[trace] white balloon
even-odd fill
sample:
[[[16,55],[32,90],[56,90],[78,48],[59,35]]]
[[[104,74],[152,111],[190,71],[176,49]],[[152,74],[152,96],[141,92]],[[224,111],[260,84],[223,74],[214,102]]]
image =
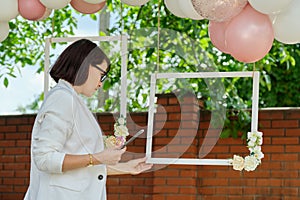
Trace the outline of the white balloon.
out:
[[[86,2],[92,4],[98,4],[103,2],[107,0],[83,0]]]
[[[9,33],[9,26],[8,22],[0,22],[0,42],[4,41],[7,37]]]
[[[72,0],[40,0],[41,3],[46,7],[52,9],[59,9],[63,8],[68,5],[71,1]]]
[[[200,15],[198,13],[195,9],[193,5],[191,0],[178,0],[179,6],[183,12],[187,17],[191,19],[198,20],[204,19],[205,18]]]
[[[147,3],[149,0],[121,0],[121,2],[131,6],[141,6]]]
[[[253,8],[262,13],[267,14],[273,14],[278,13],[285,10],[290,4],[293,0],[248,0],[248,1]]]
[[[287,9],[283,12],[282,12],[275,16],[273,20],[273,26],[275,37],[275,39],[283,43],[290,44],[300,43],[300,12],[299,13],[300,8],[300,0],[294,0]]]
[[[179,5],[179,1],[185,1],[183,0],[164,0],[165,5],[170,12],[176,16],[182,18],[187,18],[187,17],[180,7]]]
[[[11,20],[12,19],[16,18],[19,13],[18,10],[18,0],[1,0],[0,13],[0,21],[5,21],[7,22]]]

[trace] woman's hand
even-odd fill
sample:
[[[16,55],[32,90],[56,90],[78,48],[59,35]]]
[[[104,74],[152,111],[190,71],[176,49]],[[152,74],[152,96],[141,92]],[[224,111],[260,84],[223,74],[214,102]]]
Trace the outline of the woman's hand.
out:
[[[147,164],[146,162],[147,158],[145,156],[144,158],[134,159],[124,163],[118,163],[117,165],[111,166],[107,166],[108,168],[108,174],[110,175],[129,174],[136,175],[141,173],[152,168],[153,164]]]
[[[114,148],[110,148],[106,149],[101,152],[94,154],[93,155],[93,156],[96,160],[95,164],[99,164],[116,165],[121,159],[121,157],[126,150],[126,147],[122,149],[121,149],[118,147]]]

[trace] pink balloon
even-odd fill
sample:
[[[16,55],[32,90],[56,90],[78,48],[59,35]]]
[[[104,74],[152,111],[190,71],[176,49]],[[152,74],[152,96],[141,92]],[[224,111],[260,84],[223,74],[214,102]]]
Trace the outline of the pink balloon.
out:
[[[36,20],[42,17],[44,14],[46,10],[46,7],[42,4],[41,4],[39,0],[18,0],[18,10],[21,16],[26,19],[31,20]]]
[[[83,0],[72,0],[71,3],[70,3],[73,8],[79,12],[85,14],[90,14],[95,13],[102,9],[105,6],[106,2],[107,1],[102,2],[98,4],[94,4],[88,3]]]
[[[226,44],[225,37],[225,33],[228,23],[229,22],[221,22],[213,21],[209,21],[208,29],[209,35],[210,38],[212,43],[216,48],[225,53],[229,53]]]
[[[255,62],[263,58],[270,50],[272,46],[274,39],[274,33],[270,19],[268,16],[259,12],[254,9],[248,4],[243,10],[240,14],[231,19],[226,29],[225,34],[225,39],[228,50],[234,58],[242,62],[250,63]]]

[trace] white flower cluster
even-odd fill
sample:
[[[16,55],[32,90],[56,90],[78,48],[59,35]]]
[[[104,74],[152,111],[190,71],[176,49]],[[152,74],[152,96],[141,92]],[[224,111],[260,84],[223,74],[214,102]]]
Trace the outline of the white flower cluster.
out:
[[[116,122],[114,125],[114,135],[111,135],[103,137],[104,139],[104,143],[106,148],[113,148],[117,146],[121,146],[126,142],[126,138],[129,134],[128,130],[126,126],[126,120],[125,118],[121,116]]]
[[[247,146],[250,152],[250,155],[249,155],[244,158],[240,156],[236,155],[233,156],[233,160],[232,158],[230,161],[233,166],[234,171],[235,170],[242,171],[243,169],[247,171],[254,171],[259,164],[261,164],[261,160],[264,156],[264,155],[261,150],[261,146],[263,142],[263,133],[261,132],[248,132],[247,137]]]
[[[118,118],[118,119],[114,125],[114,135],[117,137],[121,137],[126,138],[129,134],[128,130],[126,126],[126,122],[125,118],[122,117]]]

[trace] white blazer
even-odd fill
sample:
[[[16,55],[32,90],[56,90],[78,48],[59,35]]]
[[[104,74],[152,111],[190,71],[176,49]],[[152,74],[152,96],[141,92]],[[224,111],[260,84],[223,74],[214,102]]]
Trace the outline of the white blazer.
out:
[[[106,180],[107,174],[105,165],[99,165],[62,172],[62,166],[65,154],[84,154],[100,152],[104,149],[102,134],[101,130],[94,116],[89,110],[81,98],[69,83],[63,80],[59,80],[58,84],[49,92],[35,120],[32,132],[31,147],[31,161],[30,182],[29,187],[25,196],[25,200],[91,200],[106,200]]]

